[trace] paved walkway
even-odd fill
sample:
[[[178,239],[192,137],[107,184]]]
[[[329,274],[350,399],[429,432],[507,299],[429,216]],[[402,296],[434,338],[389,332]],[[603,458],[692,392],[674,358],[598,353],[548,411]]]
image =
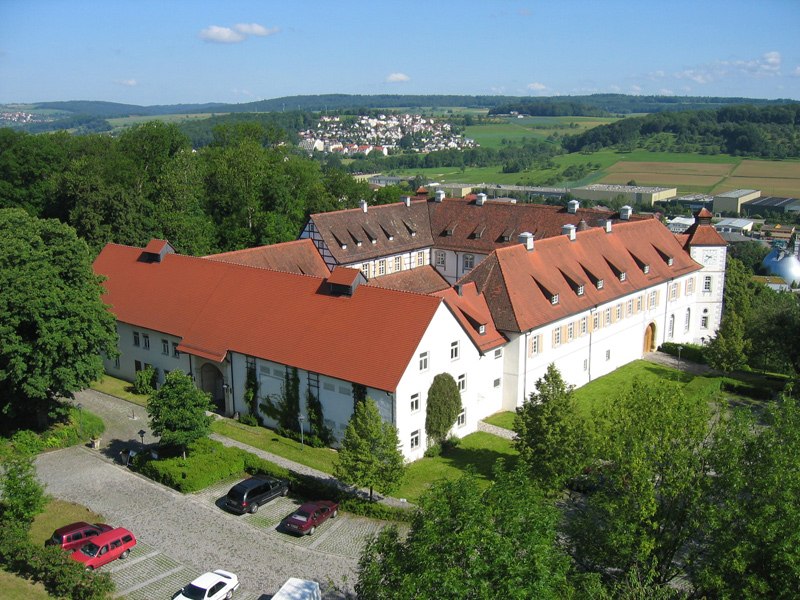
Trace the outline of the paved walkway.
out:
[[[680,360],[676,357],[660,351],[656,351],[645,354],[643,359],[654,363],[659,364],[696,375],[704,375],[715,372],[708,366],[703,364],[692,362],[682,358]]]

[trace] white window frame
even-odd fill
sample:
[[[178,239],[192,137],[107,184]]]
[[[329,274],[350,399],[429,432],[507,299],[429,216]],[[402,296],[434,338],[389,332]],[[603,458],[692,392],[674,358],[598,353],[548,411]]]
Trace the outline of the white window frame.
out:
[[[467,383],[466,374],[460,374],[457,378],[457,383],[459,391],[462,392],[466,391],[467,385]]]
[[[691,309],[687,308],[686,312],[684,328],[684,331],[687,332],[689,331],[691,322]]]
[[[460,359],[460,341],[453,341],[450,345],[450,360],[453,361]]]
[[[420,430],[416,430],[411,432],[410,439],[410,449],[413,450],[420,446]]]
[[[474,254],[465,254],[463,257],[463,272],[466,273],[470,271],[474,268],[475,262],[475,258]]]
[[[420,372],[428,371],[429,366],[429,351],[424,351],[419,354],[419,368]]]
[[[585,316],[581,318],[580,323],[580,335],[584,335],[587,333],[588,329],[588,320],[586,316]]]
[[[703,292],[706,293],[711,293],[712,291],[712,278],[709,274],[704,277],[703,288]]]
[[[142,334],[143,349],[148,350],[150,349],[150,343],[149,334]]]
[[[570,341],[574,339],[574,335],[575,331],[574,322],[570,322],[567,326],[567,340]]]
[[[162,341],[162,354],[168,356],[169,356],[170,351],[169,342],[167,339],[162,338],[161,343]]]
[[[446,252],[438,249],[435,253],[435,259],[436,267],[444,269],[446,268]]]
[[[466,424],[466,410],[463,406],[462,408],[459,414],[458,414],[456,423],[458,428],[464,427]]]
[[[593,330],[596,330],[600,328],[600,315],[599,311],[595,311],[593,314]]]
[[[134,347],[140,347],[140,334],[138,331],[134,331],[133,334],[133,343]]]
[[[423,266],[424,264],[424,253],[423,251],[419,251],[418,253],[417,251],[417,257],[416,262],[417,266]]]
[[[633,312],[633,301],[632,299],[628,299],[626,303],[626,316],[631,316]]]
[[[418,412],[420,409],[420,393],[413,393],[410,398],[410,411],[412,414]]]
[[[180,345],[176,342],[172,342],[172,356],[175,358],[180,358],[180,352],[178,349],[178,345]]]
[[[396,272],[400,272],[402,269],[402,260],[400,256],[396,256],[395,258],[394,256],[394,262],[393,271]]]
[[[377,276],[382,276],[386,274],[386,259],[382,259],[378,261],[377,268]]]
[[[657,306],[656,301],[657,294],[655,290],[654,290],[649,293],[648,298],[648,309],[651,309]]]
[[[494,352],[494,358],[497,359],[502,358],[503,354],[503,349],[501,348],[496,348]]]
[[[557,327],[554,331],[554,347],[557,347],[561,345],[561,331],[560,327]]]

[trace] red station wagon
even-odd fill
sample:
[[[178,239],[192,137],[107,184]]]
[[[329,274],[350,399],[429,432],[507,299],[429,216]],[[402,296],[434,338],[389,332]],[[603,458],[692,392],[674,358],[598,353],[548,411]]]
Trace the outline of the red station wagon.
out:
[[[338,513],[338,503],[330,501],[324,501],[309,502],[305,503],[298,508],[295,512],[285,519],[283,524],[286,530],[302,535],[310,535],[314,533],[317,527],[330,517],[335,518]]]
[[[84,564],[87,570],[93,570],[117,559],[124,559],[129,555],[130,551],[136,544],[136,540],[132,533],[124,528],[115,528],[97,536],[70,555],[72,559]]]
[[[54,545],[60,547],[65,550],[73,550],[78,548],[85,544],[92,538],[102,533],[112,530],[111,526],[99,523],[95,524],[91,524],[84,522],[76,522],[57,529],[49,539],[44,542],[46,546]]]

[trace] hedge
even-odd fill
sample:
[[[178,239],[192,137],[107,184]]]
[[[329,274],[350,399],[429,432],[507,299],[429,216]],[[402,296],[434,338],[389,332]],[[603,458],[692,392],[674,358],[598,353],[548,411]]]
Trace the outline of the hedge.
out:
[[[775,394],[773,390],[768,387],[758,387],[734,380],[728,379],[723,379],[721,386],[721,390],[757,400],[771,400]]]
[[[659,351],[675,356],[679,356],[678,349],[679,345],[681,347],[680,358],[692,362],[702,364],[707,364],[707,360],[705,356],[705,346],[694,344],[679,344],[671,342],[666,342],[659,347]]]
[[[359,515],[390,520],[407,521],[411,518],[411,510],[378,504],[359,497],[353,492],[341,489],[333,479],[325,480],[291,471],[239,448],[225,446],[217,441],[205,438],[190,444],[186,459],[179,457],[153,459],[147,454],[136,455],[133,462],[134,468],[149,478],[184,493],[190,493],[198,491],[223,480],[246,474],[262,474],[288,480],[293,495],[315,499],[328,499],[340,502],[343,510]]]

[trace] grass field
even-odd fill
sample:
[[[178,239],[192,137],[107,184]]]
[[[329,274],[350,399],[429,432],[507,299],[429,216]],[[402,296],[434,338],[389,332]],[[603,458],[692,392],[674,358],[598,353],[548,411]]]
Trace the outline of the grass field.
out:
[[[510,118],[501,124],[483,124],[466,127],[465,135],[484,147],[499,148],[503,139],[513,142],[519,142],[525,139],[535,139],[542,140],[553,133],[567,134],[578,134],[597,126],[614,122],[617,118],[581,117],[528,117],[524,118]]]
[[[108,375],[104,375],[100,380],[94,382],[90,385],[91,389],[113,396],[127,400],[141,406],[146,407],[149,396],[136,394],[131,391],[132,386],[129,382],[118,379]]]
[[[228,113],[198,113],[184,114],[179,114],[156,115],[146,116],[132,116],[107,119],[108,123],[116,129],[127,127],[142,123],[156,120],[168,123],[175,123],[187,121],[208,119],[212,116],[221,116]]]
[[[56,499],[52,499],[48,503],[43,513],[36,516],[30,530],[29,537],[34,544],[41,545],[50,537],[55,529],[74,522],[83,521],[91,523],[104,522],[104,517],[91,511],[87,508],[77,504]]]
[[[0,597],[6,600],[46,600],[50,598],[49,594],[41,583],[35,583],[0,569]]]

